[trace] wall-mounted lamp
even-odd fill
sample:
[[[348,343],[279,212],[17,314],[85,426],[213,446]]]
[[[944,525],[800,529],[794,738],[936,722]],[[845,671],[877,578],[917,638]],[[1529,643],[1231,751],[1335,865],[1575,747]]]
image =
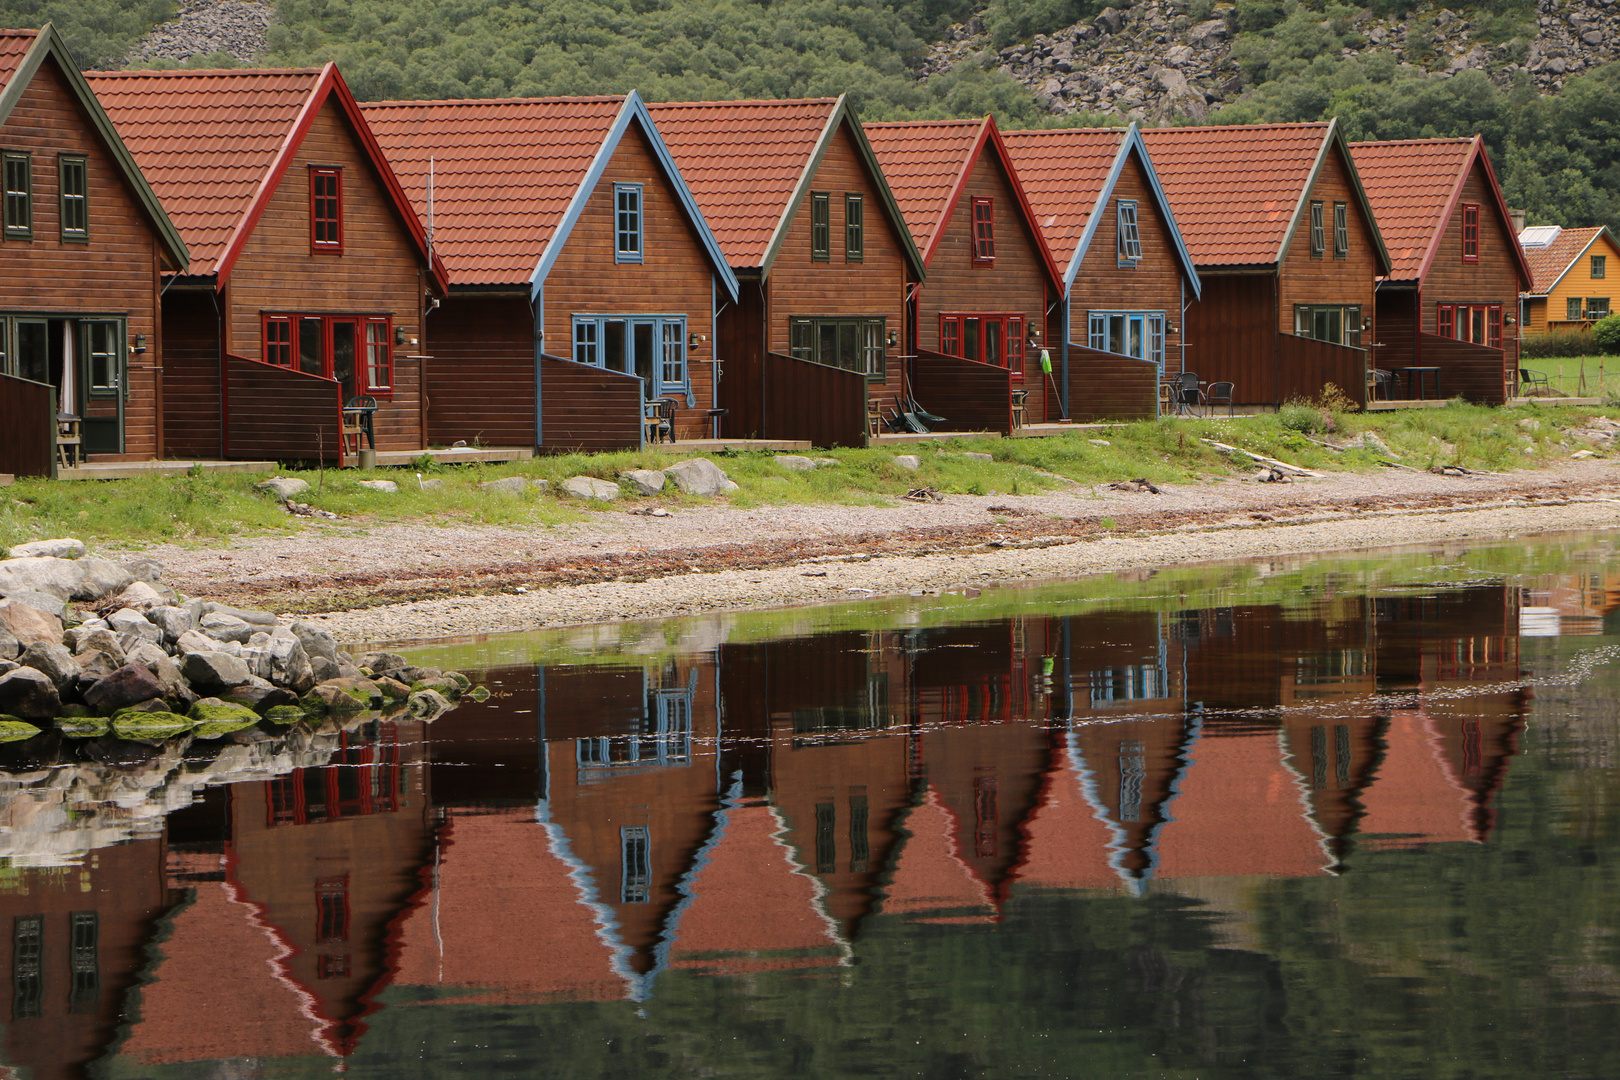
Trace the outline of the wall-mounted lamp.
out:
[[[1173,335],[1177,333],[1177,328],[1172,324],[1166,323],[1164,330],[1166,334]]]
[[[1516,325],[1516,317],[1509,315],[1504,317],[1503,322],[1505,326],[1512,326]]]
[[[137,353],[144,353],[146,350],[146,336],[143,334],[137,334],[134,338],[133,352]]]
[[[887,336],[887,347],[892,348],[897,347],[899,341],[897,332],[893,330],[889,330]]]
[[[1041,337],[1041,330],[1038,328],[1031,328],[1030,335],[1032,339],[1038,341]]]
[[[396,326],[394,329],[394,345],[402,345],[406,344],[407,338],[406,329],[402,326]]]
[[[700,344],[706,342],[708,339],[707,335],[695,333],[689,333],[687,344],[689,349],[697,348]]]

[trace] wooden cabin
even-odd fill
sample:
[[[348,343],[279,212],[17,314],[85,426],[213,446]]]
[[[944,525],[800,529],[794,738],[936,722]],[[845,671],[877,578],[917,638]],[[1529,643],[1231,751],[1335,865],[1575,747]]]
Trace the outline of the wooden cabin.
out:
[[[1390,261],[1346,142],[1336,121],[1317,123],[1168,128],[1145,131],[1144,139],[1202,283],[1201,297],[1189,304],[1183,320],[1183,366],[1203,383],[1232,382],[1237,404],[1271,408],[1294,399],[1316,399],[1330,383],[1357,404],[1366,401],[1370,350],[1377,341],[1374,282],[1390,272]]]
[[[994,121],[985,119],[867,124],[864,128],[927,268],[928,283],[913,290],[909,304],[907,338],[912,342],[911,393],[928,411],[948,418],[934,429],[1011,431],[1014,425],[1057,417],[1061,409],[1040,366],[1040,354],[1049,341],[1048,312],[1055,310],[1062,294],[1059,276]]]
[[[861,126],[845,96],[834,99],[653,104],[649,108],[740,283],[738,303],[724,307],[717,320],[720,432],[723,437],[807,440],[819,446],[864,444],[874,412],[892,409],[905,392],[907,290],[924,279],[923,262]]]
[[[1201,282],[1140,133],[1134,124],[1125,129],[1014,131],[1006,136],[1008,148],[1053,256],[1062,268],[1062,313],[1056,369],[1062,393],[1061,416],[1076,419],[1138,419],[1158,414],[1160,379],[1183,370],[1182,311],[1200,296]]]
[[[1517,385],[1519,329],[1516,308],[1517,295],[1531,287],[1531,275],[1515,235],[1513,221],[1481,137],[1353,143],[1352,154],[1392,262],[1392,271],[1376,284],[1376,318],[1380,336],[1373,362],[1381,373],[1374,386],[1380,397],[1412,396],[1419,377],[1432,377],[1437,385],[1433,396],[1460,396],[1482,404],[1503,404]],[[1411,369],[1433,367],[1432,376]]]
[[[1617,310],[1610,301],[1614,291],[1607,273],[1612,266],[1620,277],[1620,246],[1606,227],[1567,229],[1556,226],[1538,226],[1523,230],[1518,237],[1533,279],[1521,298],[1523,332],[1526,337],[1561,329],[1589,329],[1592,324]]]
[[[428,434],[433,441],[477,440],[561,451],[639,447],[652,402],[670,402],[676,440],[709,436],[716,413],[714,323],[716,308],[736,303],[737,282],[639,95],[613,97],[374,103],[362,106],[367,119],[423,219],[432,221],[432,242],[450,275],[450,294],[429,320]]]
[[[351,431],[361,419],[369,423],[378,452],[424,449],[421,337],[424,311],[445,289],[443,270],[428,251],[426,234],[335,66],[300,70],[142,71],[94,73],[88,79],[192,251],[192,265],[164,283],[163,313],[166,330],[162,387],[167,454],[205,457],[352,460],[363,444]],[[346,406],[374,404],[375,412],[345,413]]]
[[[39,30],[0,30],[0,281],[5,283],[0,302],[0,473],[54,475],[59,415],[67,417],[63,451],[110,457],[152,458],[165,452],[161,407],[161,274],[186,268],[188,250],[56,31],[49,25]]]

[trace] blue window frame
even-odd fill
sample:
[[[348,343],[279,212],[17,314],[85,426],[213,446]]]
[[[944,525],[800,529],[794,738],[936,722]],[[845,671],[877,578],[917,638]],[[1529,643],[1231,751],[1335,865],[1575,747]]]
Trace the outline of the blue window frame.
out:
[[[684,395],[692,408],[693,400],[687,351],[687,323],[685,315],[655,314],[582,314],[573,316],[574,360],[578,363],[601,367],[641,377],[645,382],[645,395],[648,400],[676,394]]]
[[[1163,311],[1090,311],[1088,315],[1088,346],[1092,349],[1154,362],[1162,374],[1164,363],[1165,334],[1165,317]]]
[[[642,263],[644,256],[643,202],[643,187],[639,184],[614,184],[614,191],[616,244],[615,249],[615,263]]]

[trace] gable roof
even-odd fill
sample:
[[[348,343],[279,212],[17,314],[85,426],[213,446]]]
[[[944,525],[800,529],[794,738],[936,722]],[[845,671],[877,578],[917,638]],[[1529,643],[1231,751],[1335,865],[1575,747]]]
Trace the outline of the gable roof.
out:
[[[881,203],[919,280],[926,274],[923,260],[868,140],[845,96],[835,98],[650,104],[650,110],[732,266],[768,274],[798,208],[807,195],[818,167],[840,128],[849,132],[874,182]]]
[[[1340,152],[1356,198],[1374,236],[1381,275],[1389,272],[1389,258],[1352,158],[1336,120],[1325,122],[1216,126],[1152,129],[1143,134],[1193,258],[1202,267],[1274,266],[1283,260],[1306,209],[1309,194],[1335,146]]]
[[[543,282],[632,121],[639,125],[732,299],[737,295],[736,277],[640,96],[633,92],[624,96],[368,103],[360,107],[420,214],[428,215],[427,184],[430,161],[433,172],[433,243],[457,285],[485,285],[527,282],[536,289]]]
[[[1501,222],[1511,223],[1511,216],[1481,139],[1477,134],[1471,138],[1431,139],[1353,143],[1350,150],[1392,261],[1390,280],[1422,281],[1436,257],[1448,222],[1461,200],[1465,184],[1476,163],[1484,172],[1490,197]],[[1521,277],[1520,289],[1528,288],[1532,275],[1517,242],[1511,244],[1513,259]]]
[[[48,23],[39,30],[0,30],[0,126],[6,122],[47,57],[52,57],[113,159],[121,174],[157,232],[174,270],[185,270],[191,258],[187,245],[97,97],[54,27]]]
[[[1562,229],[1551,242],[1543,246],[1525,248],[1524,254],[1531,276],[1532,283],[1527,295],[1547,296],[1601,235],[1607,238],[1612,246],[1615,242],[1604,226],[1577,229]]]
[[[925,263],[930,263],[977,164],[987,149],[998,163],[1014,195],[1018,212],[1030,231],[1052,283],[1061,287],[1062,279],[1036,220],[1029,199],[992,117],[970,120],[869,123],[862,125]]]
[[[1006,134],[1006,146],[1051,252],[1062,266],[1065,291],[1072,285],[1128,160],[1134,155],[1144,168],[1159,211],[1170,230],[1177,257],[1195,296],[1201,296],[1201,284],[1184,235],[1139,129],[1134,123],[1125,129],[1059,129],[1012,132]]]
[[[444,268],[428,250],[425,231],[366,124],[359,107],[333,63],[320,68],[285,70],[247,69],[95,72],[88,79],[194,252],[193,276],[213,275],[222,286],[321,109],[329,99],[336,99],[424,261],[429,263],[442,290],[445,283]]]

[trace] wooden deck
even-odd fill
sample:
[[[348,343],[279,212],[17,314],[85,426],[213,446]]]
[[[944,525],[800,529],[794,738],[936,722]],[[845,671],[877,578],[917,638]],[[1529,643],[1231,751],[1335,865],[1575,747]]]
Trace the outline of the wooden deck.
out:
[[[646,448],[677,453],[693,452],[704,453],[728,450],[743,451],[767,451],[792,452],[807,451],[813,448],[810,440],[778,439],[711,438],[707,439],[688,439],[673,443],[649,443]]]
[[[273,473],[280,467],[276,461],[181,460],[116,461],[88,462],[58,469],[57,480],[101,480],[128,479],[154,475],[173,475],[186,473],[195,468],[207,472],[234,473]]]
[[[378,466],[400,467],[408,466],[425,454],[429,455],[439,464],[497,463],[532,460],[535,455],[533,447],[452,447],[454,448],[376,451],[376,462]],[[345,455],[344,466],[352,466],[356,464],[354,455]]]
[[[996,440],[1004,437],[1000,432],[990,431],[972,431],[964,432],[949,431],[924,434],[904,433],[890,433],[869,437],[869,445],[893,445],[956,439],[971,440]]]

